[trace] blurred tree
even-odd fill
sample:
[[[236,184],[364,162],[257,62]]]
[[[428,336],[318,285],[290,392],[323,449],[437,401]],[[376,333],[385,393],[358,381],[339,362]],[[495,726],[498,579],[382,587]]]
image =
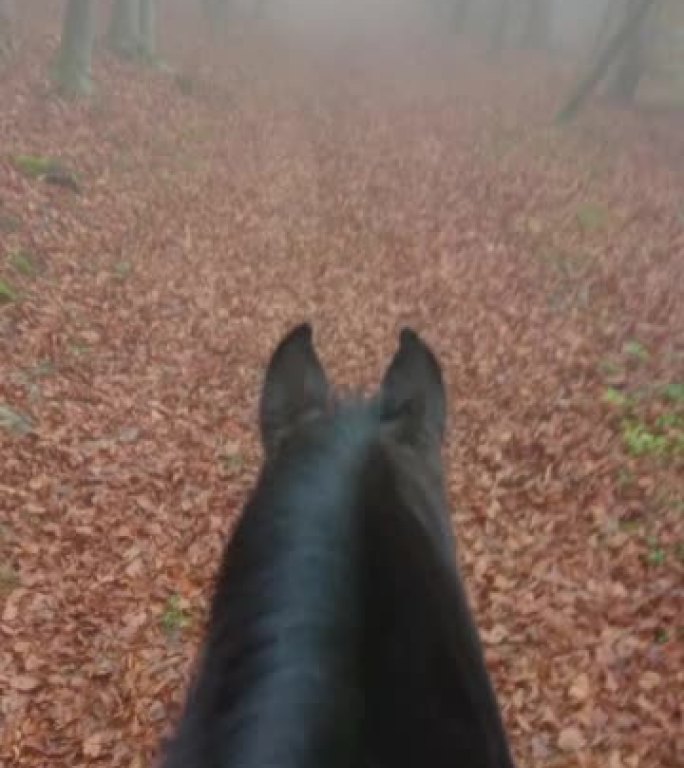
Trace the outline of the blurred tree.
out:
[[[148,61],[152,61],[156,60],[157,49],[156,48],[156,0],[140,0],[139,31],[139,40],[140,52],[143,58]]]
[[[646,16],[655,4],[651,3],[640,23],[632,27],[622,48],[617,56],[608,87],[608,96],[617,103],[626,104],[633,102],[645,68],[645,50],[650,26],[646,22]],[[643,0],[629,0],[622,10],[623,19],[628,20],[643,3]]]
[[[469,18],[469,13],[471,4],[471,0],[450,0],[451,20],[452,28],[458,33],[465,31]]]
[[[494,6],[492,10],[491,20],[490,43],[490,53],[497,56],[504,48],[508,35],[511,18],[511,0],[495,0]]]
[[[622,12],[624,0],[607,0],[597,31],[594,47],[594,51],[599,55],[609,38],[616,30],[622,17]]]
[[[91,65],[94,36],[94,9],[92,0],[69,0],[64,13],[61,42],[55,63],[54,74],[56,80],[62,89],[71,94],[87,94],[92,93]]]
[[[228,13],[231,4],[231,0],[202,0],[202,4],[205,17],[210,24],[215,24],[224,21]]]
[[[156,0],[113,0],[108,36],[110,46],[116,53],[125,58],[142,58],[152,62],[156,56]]]
[[[527,0],[522,42],[525,47],[536,49],[543,49],[550,46],[552,12],[553,0]]]
[[[10,56],[14,47],[14,30],[15,12],[13,0],[0,0],[0,61]]]
[[[138,55],[139,51],[140,9],[140,0],[113,0],[108,35],[109,44],[116,53],[125,58],[132,58]]]
[[[569,121],[577,115],[594,89],[604,77],[613,63],[618,61],[619,65],[616,71],[616,78],[625,77],[626,96],[634,97],[642,72],[640,61],[636,76],[632,68],[636,62],[629,60],[635,53],[629,50],[634,36],[642,34],[642,28],[649,11],[661,0],[629,0],[628,12],[619,28],[610,39],[585,77],[581,79],[557,117],[558,122]],[[628,75],[620,72],[623,67],[628,70]],[[621,57],[624,53],[627,57],[627,63]]]

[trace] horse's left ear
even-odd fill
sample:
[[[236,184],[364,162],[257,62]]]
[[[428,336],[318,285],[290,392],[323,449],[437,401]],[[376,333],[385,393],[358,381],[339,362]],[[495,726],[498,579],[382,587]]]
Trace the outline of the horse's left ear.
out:
[[[411,328],[404,328],[400,335],[400,345],[385,375],[380,392],[380,400],[384,419],[400,421],[404,428],[403,433],[410,439],[416,439],[421,435],[429,434],[442,441],[446,427],[446,395],[441,368],[437,359],[427,344]]]
[[[325,410],[329,396],[329,384],[313,345],[311,324],[306,323],[296,327],[282,339],[272,356],[267,369],[260,402],[259,417],[262,442],[267,454],[273,451],[282,436],[302,419]]]

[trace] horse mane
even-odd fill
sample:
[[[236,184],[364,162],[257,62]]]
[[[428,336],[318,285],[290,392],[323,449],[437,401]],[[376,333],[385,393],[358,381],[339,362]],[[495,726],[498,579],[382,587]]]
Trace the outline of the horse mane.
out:
[[[367,700],[364,742],[370,765],[386,768],[425,766],[432,768],[450,768],[455,765],[471,768],[514,768],[495,693],[485,667],[483,652],[456,561],[454,537],[444,531],[449,524],[443,488],[428,466],[419,471],[407,472],[401,446],[387,441],[377,446],[367,471],[372,479],[366,521],[366,545],[372,554],[367,561],[366,683]]]
[[[324,424],[312,423],[292,437],[291,443],[272,460],[267,460],[250,500],[224,553],[215,588],[204,652],[180,731],[168,754],[166,768],[220,765],[288,768],[357,765],[364,707],[361,669],[363,542],[362,532],[361,477],[375,417],[365,409],[353,405],[340,407]]]

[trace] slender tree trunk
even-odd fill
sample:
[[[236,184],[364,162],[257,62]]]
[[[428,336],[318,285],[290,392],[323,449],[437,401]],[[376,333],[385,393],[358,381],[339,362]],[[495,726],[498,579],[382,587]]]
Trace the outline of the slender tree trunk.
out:
[[[598,27],[592,53],[598,55],[602,51],[607,40],[620,23],[623,0],[608,0],[607,4]]]
[[[210,24],[220,23],[225,21],[229,8],[230,3],[229,0],[203,0],[203,6],[205,17]],[[256,2],[255,7],[259,8],[266,4],[263,2]]]
[[[460,33],[464,32],[466,28],[471,4],[471,0],[450,0],[451,10],[451,19],[452,27],[456,33]]]
[[[648,25],[645,20],[632,30],[621,52],[617,58],[616,66],[608,86],[608,96],[617,103],[626,105],[633,102],[644,71],[644,59],[645,47],[648,29]],[[627,9],[627,16],[632,13],[639,4],[639,0],[632,0]]]
[[[656,4],[659,0],[635,0],[630,12],[621,26],[609,41],[593,66],[587,74],[578,84],[565,105],[557,116],[557,122],[567,122],[574,118],[584,105],[594,89],[605,75],[610,66],[628,43],[633,34],[639,31],[649,10]]]
[[[13,51],[15,42],[14,37],[15,10],[13,0],[0,0],[0,61],[5,58],[10,56]]]
[[[156,57],[156,0],[140,0],[139,33],[140,54],[148,61],[153,61]]]
[[[255,0],[253,3],[253,7],[252,18],[256,20],[263,20],[267,14],[272,4],[270,0]]]
[[[113,0],[108,36],[111,48],[122,57],[132,58],[138,55],[140,50],[140,30],[141,10],[139,0]]]
[[[87,94],[92,93],[91,65],[94,37],[94,3],[90,0],[69,0],[64,17],[61,41],[61,45],[56,59],[54,75],[57,82],[66,92],[73,94]]]
[[[551,6],[552,0],[527,0],[527,12],[523,34],[523,45],[528,48],[535,49],[543,49],[549,46],[551,34]]]
[[[510,0],[496,0],[491,23],[490,44],[490,53],[495,56],[499,55],[505,45],[509,29],[511,5]]]

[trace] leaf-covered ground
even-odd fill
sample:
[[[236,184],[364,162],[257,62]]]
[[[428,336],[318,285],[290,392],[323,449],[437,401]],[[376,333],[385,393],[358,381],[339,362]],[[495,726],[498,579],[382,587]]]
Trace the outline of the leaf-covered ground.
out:
[[[147,766],[177,710],[198,640],[219,550],[259,465],[254,413],[263,364],[277,338],[295,321],[312,319],[324,358],[339,385],[367,388],[376,383],[402,324],[411,323],[432,342],[444,363],[451,399],[448,475],[462,562],[520,766],[666,768],[682,764],[684,565],[684,119],[680,116],[618,113],[596,107],[570,129],[550,128],[549,118],[569,81],[550,67],[514,54],[498,68],[470,54],[416,45],[401,52],[301,52],[262,37],[234,37],[226,51],[208,51],[184,78],[141,71],[101,56],[97,60],[98,97],[89,104],[70,105],[51,95],[45,74],[55,37],[50,33],[25,43],[21,58],[0,83],[0,760],[9,766]],[[56,158],[77,177],[80,193],[27,173],[16,160],[22,155]]]

